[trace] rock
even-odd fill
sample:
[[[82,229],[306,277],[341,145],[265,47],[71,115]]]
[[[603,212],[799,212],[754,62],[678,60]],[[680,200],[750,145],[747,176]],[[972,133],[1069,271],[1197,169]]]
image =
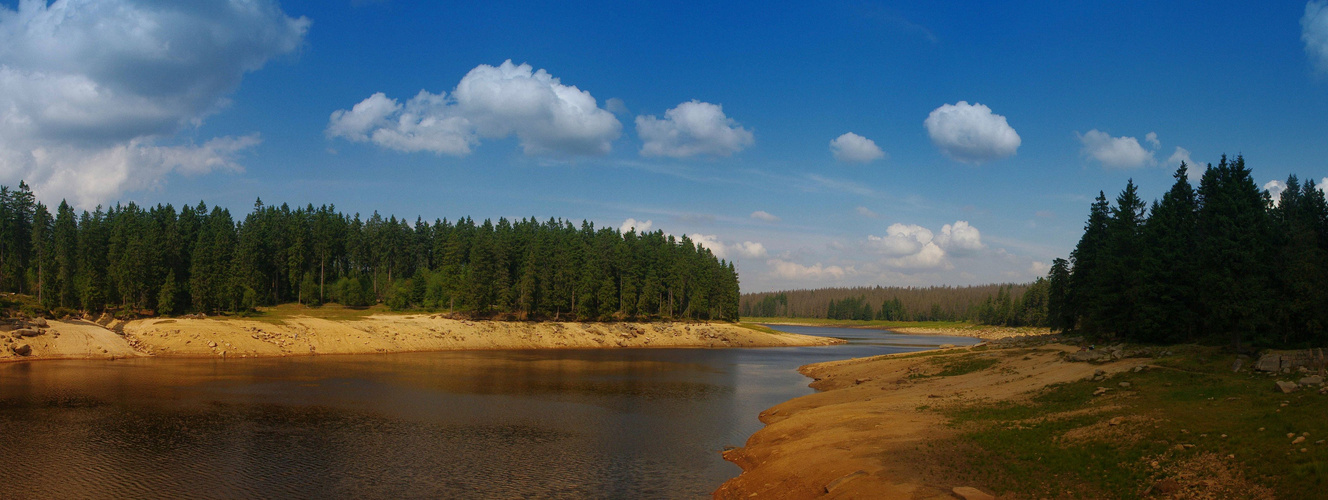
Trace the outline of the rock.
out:
[[[1138,373],[1143,371],[1148,367],[1145,365],[1141,365],[1137,366],[1131,370],[1135,373]]]
[[[35,318],[30,322],[34,327],[41,328],[47,328],[49,323],[43,318]]]
[[[1099,350],[1083,350],[1071,354],[1067,357],[1070,361],[1081,362],[1102,361],[1108,359],[1111,355]]]
[[[217,347],[217,343],[214,341],[209,341],[208,344],[209,347],[213,348]]]
[[[956,496],[965,500],[995,500],[996,497],[981,491],[976,488],[964,486],[962,487],[954,487],[951,492]]]
[[[1303,436],[1298,436],[1290,443],[1294,445],[1302,443],[1307,439]]]
[[[1120,382],[1118,385],[1122,388],[1127,388],[1131,387],[1131,383],[1129,382]]]
[[[25,356],[30,355],[32,351],[30,345],[25,343],[14,346],[14,353],[21,356]]]
[[[1093,392],[1092,396],[1099,396],[1104,394],[1108,392],[1110,389],[1103,387],[1099,387]]]
[[[1297,384],[1293,382],[1283,381],[1276,381],[1276,389],[1284,393],[1290,393],[1296,390]]]
[[[1105,375],[1105,371],[1101,369],[1097,369],[1094,373],[1094,376],[1103,376]]]
[[[1145,494],[1146,495],[1151,494],[1159,496],[1168,496],[1180,490],[1181,486],[1178,482],[1170,478],[1166,478],[1154,483]]]
[[[14,330],[14,335],[21,337],[31,337],[40,335],[41,331],[34,328],[25,328],[21,329]]]
[[[1239,372],[1239,371],[1242,366],[1245,360],[1237,358],[1239,359],[1236,359],[1232,366],[1232,372]]]
[[[1289,439],[1292,438],[1296,437],[1296,435],[1293,431],[1293,433],[1287,433],[1286,437]]]
[[[1323,383],[1323,377],[1318,375],[1314,375],[1306,377],[1299,379],[1299,385],[1305,386],[1306,385],[1319,385]]]
[[[872,380],[871,378],[860,378],[855,380],[855,385],[859,385],[868,382]]]
[[[851,481],[867,475],[866,471],[858,470],[854,472],[841,477],[830,482],[824,488],[826,493],[830,493],[835,489]]]
[[[1280,354],[1264,354],[1255,364],[1254,369],[1259,371],[1274,372],[1281,370],[1281,358]]]

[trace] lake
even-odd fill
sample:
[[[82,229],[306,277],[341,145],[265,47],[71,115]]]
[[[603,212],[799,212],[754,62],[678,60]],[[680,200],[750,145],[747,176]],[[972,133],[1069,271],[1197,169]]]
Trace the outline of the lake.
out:
[[[0,496],[42,498],[410,498],[702,498],[741,470],[720,457],[723,446],[741,446],[761,425],[756,416],[766,408],[812,391],[795,368],[807,363],[977,343],[971,338],[893,334],[878,330],[817,327],[772,326],[788,332],[845,338],[849,344],[821,347],[734,349],[631,349],[471,351],[219,360],[151,358],[110,361],[47,361],[0,365]]]

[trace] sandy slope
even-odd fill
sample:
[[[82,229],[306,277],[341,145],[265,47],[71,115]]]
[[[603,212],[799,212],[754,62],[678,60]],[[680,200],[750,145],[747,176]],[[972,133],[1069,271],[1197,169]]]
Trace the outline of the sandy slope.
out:
[[[1028,350],[989,350],[978,355],[997,357],[1000,364],[988,369],[957,376],[909,379],[910,373],[926,373],[937,370],[928,358],[889,356],[838,361],[804,366],[799,371],[816,380],[811,386],[823,391],[788,401],[763,412],[760,417],[767,426],[750,437],[745,447],[726,452],[725,457],[745,470],[714,493],[717,498],[909,498],[952,498],[952,487],[981,485],[946,484],[944,479],[926,477],[915,464],[916,447],[928,440],[947,437],[953,432],[936,411],[919,411],[919,407],[940,405],[961,400],[1017,400],[1046,385],[1090,378],[1098,368],[1112,374],[1148,362],[1144,359],[1130,358],[1103,365],[1063,362],[1059,353],[1077,350],[1069,346],[1052,344]],[[827,486],[858,471],[864,472],[827,491]]]
[[[821,345],[837,342],[833,339],[787,334],[770,334],[726,324],[670,323],[577,323],[477,321],[457,320],[427,315],[389,315],[383,314],[352,320],[332,320],[309,317],[296,317],[273,323],[239,319],[156,319],[133,321],[123,327],[130,345],[148,354],[172,356],[266,356],[395,352],[475,349],[651,347],[741,347]]]
[[[32,337],[13,338],[12,332],[4,332],[2,337],[12,339],[11,343],[15,345],[27,343],[33,351],[27,356],[19,356],[6,349],[0,349],[0,361],[23,359],[104,359],[137,356],[142,355],[132,348],[124,338],[113,331],[91,322],[78,320],[50,321],[43,334]]]

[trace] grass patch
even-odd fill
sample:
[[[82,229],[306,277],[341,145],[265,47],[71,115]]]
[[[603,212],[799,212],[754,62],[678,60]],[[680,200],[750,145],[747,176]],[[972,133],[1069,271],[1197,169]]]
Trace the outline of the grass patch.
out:
[[[735,323],[735,326],[752,330],[764,333],[782,335],[788,334],[785,332],[780,331],[758,324],[748,323],[744,322]]]
[[[1178,478],[1196,463],[1243,472],[1244,480],[1202,469],[1194,480],[1218,479],[1204,488],[1218,488],[1219,496],[1260,486],[1270,488],[1278,498],[1305,498],[1317,495],[1328,483],[1328,443],[1316,444],[1328,437],[1328,396],[1303,390],[1288,395],[1273,391],[1274,377],[1247,372],[1231,373],[1232,355],[1211,347],[1177,346],[1170,357],[1157,360],[1159,368],[1137,373],[1125,372],[1103,381],[1084,380],[1047,387],[1025,401],[962,404],[939,408],[960,431],[959,446],[974,450],[964,472],[975,474],[997,491],[1026,497],[1137,498],[1150,485],[1163,478]],[[1304,442],[1294,445],[1287,433],[1310,433]],[[983,369],[967,361],[952,366],[955,371]],[[1103,396],[1091,395],[1099,386],[1113,389]],[[1114,416],[1123,419],[1118,427],[1106,425]],[[1130,382],[1128,390],[1120,387],[1118,382]]]
[[[940,371],[930,374],[916,373],[908,376],[912,379],[957,376],[984,370],[997,364],[1000,360],[990,357],[981,357],[974,355],[966,355],[957,357],[937,358],[930,360],[931,364],[941,367]]]

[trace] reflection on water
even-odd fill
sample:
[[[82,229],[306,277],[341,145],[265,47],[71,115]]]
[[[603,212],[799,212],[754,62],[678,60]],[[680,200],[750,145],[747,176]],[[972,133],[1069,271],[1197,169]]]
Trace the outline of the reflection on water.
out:
[[[740,445],[759,427],[758,412],[784,400],[812,392],[795,368],[805,363],[922,349],[940,344],[970,344],[973,339],[895,335],[880,331],[780,326],[780,330],[850,339],[850,344],[825,347],[750,349],[665,349],[484,351],[226,360],[143,359],[111,361],[51,361],[0,365],[0,484],[7,485],[0,496],[136,498],[334,497],[639,498],[702,497],[741,470],[721,459],[718,450],[727,445]]]

